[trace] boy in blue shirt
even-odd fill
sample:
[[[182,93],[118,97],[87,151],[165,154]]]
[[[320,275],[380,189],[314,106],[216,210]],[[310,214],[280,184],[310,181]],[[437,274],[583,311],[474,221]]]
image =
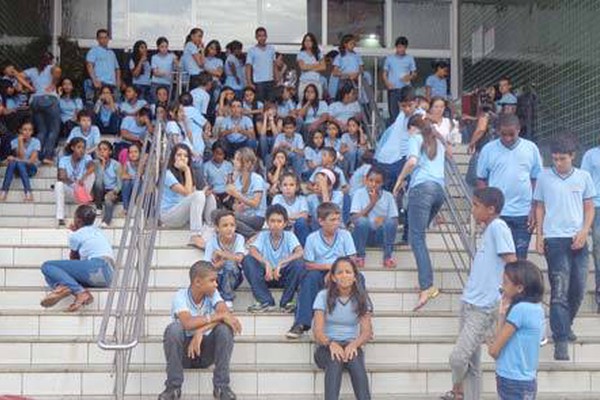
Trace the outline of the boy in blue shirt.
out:
[[[246,81],[249,87],[255,89],[257,100],[262,101],[272,101],[275,83],[279,79],[277,75],[276,58],[276,52],[274,47],[266,44],[267,38],[267,32],[264,27],[260,27],[255,30],[255,37],[258,43],[248,50],[245,69]]]
[[[294,324],[285,336],[289,339],[298,339],[310,328],[313,314],[313,304],[317,294],[324,286],[324,281],[329,278],[329,271],[334,261],[339,257],[344,256],[351,257],[355,256],[356,251],[351,234],[346,230],[340,228],[341,220],[341,209],[333,203],[322,203],[317,210],[318,219],[321,229],[310,234],[307,239],[304,250],[304,258],[307,271],[301,281],[297,302]],[[361,283],[364,287],[364,279],[360,275]]]
[[[513,114],[503,114],[500,118],[500,138],[486,144],[481,151],[477,164],[478,187],[490,186],[499,188],[505,196],[505,204],[500,216],[507,224],[511,230],[519,259],[526,259],[529,248],[531,233],[535,227],[535,211],[532,198],[536,180],[542,169],[542,160],[538,147],[533,142],[519,137],[520,125],[518,117]]]
[[[118,201],[122,185],[122,171],[121,164],[112,158],[113,147],[110,142],[103,140],[98,146],[98,151],[97,158],[94,162],[95,164],[95,182],[93,188],[93,195],[96,206],[98,210],[102,209],[104,204],[104,213],[101,224],[103,228],[109,227],[114,213],[114,207]]]
[[[501,97],[500,99],[496,101],[496,110],[498,114],[502,113],[515,114],[516,112],[518,99],[512,92],[512,82],[509,76],[504,76],[499,80],[498,87]]]
[[[497,318],[500,295],[499,289],[502,282],[505,263],[516,261],[515,249],[511,233],[507,225],[499,216],[504,204],[504,196],[498,188],[489,187],[475,190],[473,197],[473,216],[476,222],[485,226],[482,241],[473,261],[470,274],[462,296],[460,327],[458,339],[449,359],[452,371],[453,389],[441,397],[446,400],[462,399],[467,400],[479,400],[481,392],[481,345],[493,334]]]
[[[233,175],[233,164],[229,161],[225,159],[225,150],[222,144],[218,141],[212,145],[212,159],[204,163],[202,169],[205,183],[209,187],[216,198],[218,208],[222,208],[224,205],[228,196],[226,191],[226,187]],[[231,208],[231,201],[226,208]]]
[[[288,222],[287,210],[281,205],[270,205],[266,212],[266,218],[268,229],[260,232],[249,248],[249,253],[242,262],[243,272],[250,285],[257,303],[249,307],[248,311],[253,313],[270,311],[275,307],[275,301],[268,288],[284,288],[279,307],[287,312],[293,312],[295,308],[293,298],[304,270],[302,259],[303,255],[303,250],[297,238],[292,231],[284,230]]]
[[[256,150],[257,144],[253,121],[248,117],[244,115],[241,100],[235,99],[230,104],[231,115],[224,118],[221,125],[221,129],[219,135],[226,149],[227,158],[232,158],[237,150],[244,147],[250,147]]]
[[[230,375],[229,370],[234,344],[234,335],[240,334],[242,330],[241,322],[231,313],[217,289],[217,275],[211,264],[205,261],[198,261],[189,269],[190,285],[178,291],[172,301],[171,314],[172,321],[165,330],[163,344],[166,361],[166,373],[165,390],[159,395],[158,400],[175,400],[181,398],[181,390],[184,380],[184,368],[206,369],[214,363],[213,378],[213,397],[219,400],[235,400],[236,396],[230,386]]]
[[[395,46],[395,54],[387,56],[384,62],[383,71],[383,81],[388,91],[388,108],[390,116],[390,121],[395,121],[400,110],[398,105],[401,101],[400,89],[406,86],[410,86],[413,79],[417,76],[416,69],[416,64],[413,56],[405,53],[408,47],[408,38],[401,36],[396,39]]]
[[[66,141],[69,142],[76,137],[80,137],[84,139],[86,143],[86,153],[93,157],[100,142],[101,137],[99,128],[92,124],[92,116],[88,110],[80,110],[77,115],[78,126],[73,127]]]
[[[210,91],[212,90],[213,80],[212,76],[208,72],[204,71],[199,74],[197,81],[198,86],[193,88],[190,92],[193,99],[193,105],[203,116],[208,118],[208,110],[210,103],[211,98]]]
[[[398,226],[398,212],[395,200],[391,193],[382,189],[383,181],[383,171],[374,167],[369,170],[366,182],[366,187],[357,190],[352,198],[351,213],[354,223],[353,236],[357,251],[358,258],[357,262],[360,267],[364,267],[365,261],[367,244],[383,246],[383,267],[388,268],[393,268],[397,265],[393,255],[394,244]]]
[[[546,258],[551,289],[550,308],[550,324],[555,344],[554,360],[569,360],[568,341],[577,339],[572,331],[573,321],[584,297],[588,273],[589,255],[587,245],[587,240],[594,218],[594,199],[596,192],[592,179],[588,172],[573,167],[576,145],[570,137],[563,137],[554,141],[551,145],[553,167],[544,170],[539,176],[533,197],[537,203],[535,220],[539,221],[536,238],[536,250]]]
[[[153,126],[150,117],[150,111],[145,108],[141,108],[136,114],[135,118],[127,118],[122,121],[120,128],[120,141],[114,144],[114,156],[118,159],[122,150],[127,150],[131,144],[136,143],[142,147],[143,147],[145,138],[147,134],[151,134],[153,131]]]
[[[595,214],[593,228],[593,256],[595,268],[596,290],[596,302],[598,306],[597,313],[600,313],[600,146],[596,146],[585,153],[582,160],[581,169],[587,171],[591,175],[596,191],[596,195],[594,198]]]
[[[291,116],[286,116],[283,121],[283,132],[278,134],[275,139],[273,147],[273,154],[280,149],[284,149],[287,153],[288,158],[292,166],[295,171],[302,171],[305,163],[304,156],[304,142],[302,138],[302,135],[296,132],[296,119]]]
[[[115,54],[108,46],[110,39],[108,30],[104,29],[99,29],[96,33],[97,46],[92,47],[88,52],[86,56],[86,69],[92,81],[96,94],[98,94],[103,85],[110,87],[112,91],[121,86],[121,74],[120,67]]]

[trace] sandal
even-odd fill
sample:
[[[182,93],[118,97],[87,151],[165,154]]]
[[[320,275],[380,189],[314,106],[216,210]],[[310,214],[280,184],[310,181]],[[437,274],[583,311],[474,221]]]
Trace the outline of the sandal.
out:
[[[451,390],[447,392],[440,397],[441,400],[463,400],[464,398],[464,394],[459,392],[455,392]]]
[[[440,293],[439,289],[434,286],[432,286],[427,289],[421,292],[419,296],[419,300],[417,304],[413,309],[413,312],[419,311],[422,308],[429,302],[429,300],[436,298],[439,294]]]
[[[75,301],[68,307],[67,311],[70,312],[74,312],[78,311],[83,307],[92,303],[94,299],[93,298],[93,297],[89,291],[86,290],[76,295]]]
[[[40,303],[41,307],[47,308],[51,307],[58,303],[62,299],[71,295],[71,291],[65,286],[57,286],[54,290],[47,295]]]
[[[188,244],[189,247],[191,247],[195,248],[199,250],[204,250],[206,246],[205,240],[204,240],[202,236],[197,235],[190,238],[190,242]]]

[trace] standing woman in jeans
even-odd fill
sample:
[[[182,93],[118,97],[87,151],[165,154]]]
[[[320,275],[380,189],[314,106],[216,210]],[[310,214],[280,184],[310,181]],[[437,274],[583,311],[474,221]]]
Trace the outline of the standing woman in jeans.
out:
[[[413,133],[409,138],[407,161],[402,170],[394,188],[394,194],[398,194],[405,184],[406,177],[411,174],[408,196],[408,209],[409,241],[417,264],[420,290],[419,299],[414,311],[420,310],[429,300],[439,296],[439,290],[434,286],[432,264],[426,242],[426,230],[439,211],[445,199],[444,182],[445,144],[441,136],[427,119],[417,115],[408,122],[409,129],[417,128],[419,133]]]
[[[368,379],[362,346],[370,340],[373,334],[371,317],[372,311],[372,305],[367,293],[358,283],[358,267],[350,257],[340,257],[333,264],[329,273],[327,288],[318,293],[313,306],[314,312],[313,332],[317,346],[314,357],[318,367],[325,370],[325,400],[335,400],[339,399],[343,370],[347,369],[350,374],[354,395],[357,400],[371,400]]]
[[[32,115],[38,138],[41,142],[42,149],[40,154],[40,158],[45,165],[54,165],[54,153],[60,131],[61,123],[61,117],[57,89],[57,85],[61,77],[61,72],[60,68],[53,65],[54,56],[49,52],[44,52],[41,57],[40,63],[37,67],[29,68],[19,75],[19,80],[21,84],[33,92],[31,102]]]

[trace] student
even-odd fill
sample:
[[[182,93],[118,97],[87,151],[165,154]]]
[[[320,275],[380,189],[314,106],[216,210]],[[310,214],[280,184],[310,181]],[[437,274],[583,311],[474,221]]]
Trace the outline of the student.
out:
[[[66,142],[70,142],[74,138],[79,137],[85,139],[86,154],[94,157],[97,147],[100,142],[101,136],[99,128],[95,125],[92,124],[92,116],[88,110],[82,110],[77,113],[77,118],[78,126],[74,126],[70,132]]]
[[[364,71],[363,59],[354,50],[356,46],[356,38],[351,34],[346,34],[341,38],[339,48],[339,54],[335,56],[332,63],[333,67],[332,75],[330,79],[329,92],[330,96],[333,98],[337,97],[338,88],[346,86],[353,87],[358,84],[358,80]],[[351,85],[346,85],[346,81],[350,81]]]
[[[331,104],[328,109],[329,120],[335,122],[342,129],[346,129],[346,124],[349,118],[355,117],[358,121],[362,119],[362,111],[360,105],[357,100],[356,90],[351,84],[346,84],[341,87],[339,94],[339,100]]]
[[[83,108],[83,103],[80,97],[75,97],[73,83],[70,78],[63,78],[58,90],[60,96],[59,101],[59,106],[61,115],[62,129],[63,134],[70,131],[76,124],[78,114]]]
[[[365,267],[366,249],[367,244],[383,246],[383,268],[395,268],[397,264],[393,256],[394,244],[398,226],[398,209],[392,194],[382,189],[383,181],[383,172],[376,168],[371,168],[366,178],[366,187],[359,189],[352,198],[351,213],[354,224],[353,237],[357,252],[357,264],[361,267]]]
[[[134,118],[140,109],[148,107],[148,104],[145,100],[139,99],[138,92],[134,86],[127,86],[124,91],[124,101],[119,104],[119,111],[122,119],[130,118]]]
[[[544,336],[545,317],[542,305],[544,290],[544,283],[541,271],[533,263],[522,260],[506,264],[503,275],[502,296],[495,338],[488,346],[488,354],[496,360],[496,385],[499,399],[528,399],[535,400],[537,392],[537,372],[539,363],[540,341]]]
[[[325,146],[329,147],[334,148],[337,154],[338,161],[342,159],[340,151],[341,149],[341,137],[340,127],[338,123],[334,121],[328,121],[326,125],[326,131],[327,135],[325,138]]]
[[[234,40],[227,45],[226,48],[228,52],[224,67],[225,77],[225,85],[233,90],[240,98],[242,94],[242,90],[246,85],[244,66],[242,53],[243,47],[242,43],[236,40]]]
[[[65,156],[61,157],[58,164],[57,180],[54,186],[54,190],[56,202],[56,219],[59,226],[65,226],[64,213],[65,201],[75,202],[74,192],[78,187],[82,187],[85,192],[91,195],[92,190],[95,179],[93,162],[90,156],[85,153],[85,141],[81,138],[75,138],[67,143],[65,150]]]
[[[184,128],[184,138],[183,143],[189,146],[192,153],[192,166],[197,187],[203,186],[200,181],[203,179],[202,169],[202,165],[204,161],[205,141],[210,136],[210,124],[197,108],[193,106],[193,100],[191,94],[185,93],[180,96],[179,101],[182,107],[178,113],[182,118],[182,122],[179,126]]]
[[[342,211],[344,207],[344,193],[339,189],[340,183],[339,174],[328,168],[322,168],[316,171],[313,188],[314,193],[308,195],[307,200],[309,213],[313,230],[317,230],[319,226],[318,223],[318,206],[322,203],[327,202],[331,202],[337,205]],[[347,222],[343,219],[342,226]]]
[[[550,146],[553,166],[542,171],[538,178],[533,198],[536,202],[536,219],[539,223],[537,227],[536,246],[538,253],[545,256],[547,264],[551,290],[550,307],[550,324],[555,345],[554,360],[569,360],[568,342],[577,339],[572,330],[573,322],[584,297],[588,275],[589,254],[587,244],[588,235],[594,221],[594,198],[597,194],[590,174],[573,166],[576,147],[573,138],[563,137],[554,141]]]
[[[498,89],[500,94],[500,98],[496,102],[496,111],[498,114],[503,113],[515,114],[517,107],[517,98],[512,92],[512,82],[509,76],[503,76],[499,81],[498,85]]]
[[[282,118],[289,116],[295,117],[295,112],[297,106],[293,98],[292,91],[295,91],[295,88],[288,86],[284,86],[282,87],[277,87],[275,90],[275,102],[277,105],[277,111],[278,115]]]
[[[151,93],[153,97],[150,106],[151,114],[156,116],[158,107],[163,107],[168,110],[171,104],[170,93],[170,89],[164,86],[160,86],[154,90],[152,90]]]
[[[204,180],[207,186],[212,192],[216,198],[218,208],[224,207],[228,196],[226,189],[229,177],[233,175],[233,164],[229,161],[225,159],[225,150],[221,143],[217,141],[212,145],[212,159],[204,163],[203,168]]]
[[[25,120],[21,125],[19,129],[19,134],[17,138],[11,140],[10,145],[12,155],[7,158],[7,165],[0,193],[0,201],[5,201],[16,170],[17,170],[23,185],[25,202],[31,202],[34,200],[30,182],[30,178],[37,174],[38,155],[41,149],[41,143],[37,138],[33,137],[34,127],[31,121]]]
[[[322,160],[322,154],[325,144],[324,136],[323,132],[317,130],[312,133],[308,145],[305,149],[305,154],[306,166],[302,176],[306,179],[311,176],[318,167],[321,166]]]
[[[136,114],[135,118],[127,118],[122,121],[120,128],[120,141],[115,143],[114,147],[115,153],[115,157],[120,160],[123,159],[121,153],[123,151],[128,149],[131,144],[136,143],[143,147],[146,135],[153,133],[153,126],[150,117],[150,113],[146,108],[142,108]]]
[[[518,116],[510,114],[505,114],[500,117],[499,138],[490,142],[484,146],[480,154],[477,165],[478,187],[492,186],[500,189],[505,197],[505,204],[500,216],[507,224],[511,230],[519,259],[526,259],[529,247],[532,232],[535,227],[535,209],[532,205],[532,196],[536,180],[542,169],[542,159],[537,145],[530,141],[519,137],[520,125]]]
[[[110,87],[104,86],[100,89],[98,99],[94,105],[95,123],[99,128],[102,135],[117,135],[119,132],[119,126],[120,122],[118,112],[118,108],[116,104]]]
[[[275,306],[275,301],[268,288],[283,288],[284,290],[279,303],[280,309],[290,313],[294,312],[296,303],[292,301],[304,270],[303,259],[303,249],[293,232],[285,230],[288,220],[287,210],[282,205],[272,205],[267,208],[266,219],[268,230],[261,231],[249,247],[249,254],[244,259],[242,263],[244,274],[251,287],[256,303],[248,307],[248,312],[255,313],[267,312],[273,310]]]
[[[280,192],[279,184],[281,175],[287,171],[293,171],[293,168],[291,168],[289,163],[288,154],[285,150],[280,148],[274,152],[273,157],[272,165],[267,172],[267,179],[269,187],[268,193],[270,197],[275,195]]]
[[[438,61],[433,64],[434,73],[427,77],[425,84],[425,97],[430,100],[434,97],[439,97],[445,100],[449,98],[448,90],[449,64],[445,61]]]
[[[152,56],[151,61],[152,74],[151,83],[151,89],[152,93],[155,93],[159,87],[165,88],[169,94],[168,98],[170,99],[171,95],[173,76],[177,62],[177,56],[173,53],[169,52],[169,41],[164,37],[159,37],[156,42],[158,52]],[[155,97],[153,102],[156,103],[156,99]]]
[[[304,258],[307,271],[301,282],[297,302],[294,324],[285,336],[289,339],[299,339],[305,331],[310,329],[312,318],[313,304],[318,293],[324,286],[326,277],[331,276],[330,272],[332,265],[336,259],[342,256],[353,257],[356,253],[355,247],[351,234],[347,231],[340,228],[341,220],[341,209],[333,203],[325,202],[319,205],[317,212],[320,229],[308,236],[304,250]]]
[[[298,116],[302,121],[302,130],[306,133],[305,138],[309,134],[320,128],[327,120],[329,115],[328,112],[328,106],[326,102],[319,99],[317,88],[317,86],[309,82],[301,92],[302,94],[302,100],[301,105],[296,112]]]
[[[441,208],[445,200],[444,182],[445,176],[445,146],[439,135],[433,128],[432,124],[418,115],[411,119],[410,125],[414,122],[419,132],[414,134],[409,137],[407,161],[398,177],[393,193],[396,197],[405,185],[407,176],[412,174],[408,187],[408,228],[409,242],[417,264],[420,290],[418,302],[414,309],[415,311],[421,309],[429,300],[439,296],[439,290],[434,286],[432,265],[426,242],[426,230]]]
[[[259,152],[261,159],[266,160],[268,159],[273,151],[273,147],[276,137],[283,129],[283,122],[277,113],[277,105],[274,103],[267,103],[264,109],[262,121],[257,121],[257,130],[259,134]]]
[[[468,280],[462,294],[460,327],[458,339],[449,359],[452,372],[453,389],[441,397],[446,400],[464,399],[469,400],[477,400],[481,398],[481,346],[491,334],[495,326],[500,298],[499,288],[502,281],[505,264],[516,261],[515,248],[509,228],[499,216],[504,204],[504,197],[498,188],[489,187],[475,190],[473,197],[473,217],[478,224],[484,225],[482,243],[474,258]],[[539,337],[535,346],[539,346]]]
[[[74,302],[68,307],[67,311],[72,312],[78,311],[83,307],[92,303],[94,298],[87,288],[92,287],[104,288],[110,286],[114,271],[114,253],[110,243],[102,231],[94,225],[96,214],[93,206],[87,205],[81,205],[76,209],[73,223],[70,228],[74,232],[69,235],[69,247],[70,253],[69,260],[46,261],[40,268],[48,285],[52,290],[41,302],[41,307],[48,308],[54,306],[65,297],[75,296]]]
[[[272,100],[272,94],[275,84],[278,79],[275,63],[275,48],[267,43],[267,32],[264,27],[260,27],[255,30],[255,37],[258,43],[248,50],[246,61],[245,72],[247,85],[255,89],[258,100],[263,101]]]
[[[114,51],[108,48],[108,44],[110,40],[108,29],[98,29],[96,35],[97,45],[92,47],[86,55],[86,70],[93,83],[94,89],[97,94],[103,86],[108,86],[113,91],[121,86],[121,73],[119,64]]]
[[[351,199],[359,189],[364,188],[368,172],[374,167],[374,162],[373,158],[374,154],[372,150],[368,150],[363,153],[361,158],[362,164],[352,175],[349,181],[349,194]],[[384,178],[385,181],[385,175]]]
[[[304,150],[305,146],[301,134],[297,133],[296,128],[296,119],[291,116],[283,118],[283,132],[277,135],[273,147],[274,151],[281,149],[285,150],[289,159],[290,165],[297,171],[302,171],[304,166]]]
[[[201,72],[196,80],[197,86],[190,93],[193,99],[193,105],[204,117],[208,117],[208,111],[211,100],[211,96],[210,93],[212,89],[213,83],[213,79],[211,75],[207,72]]]
[[[135,183],[135,179],[141,166],[141,146],[138,144],[131,144],[128,150],[128,158],[125,165],[122,169],[122,197],[124,213],[126,214],[129,210],[130,202],[132,198],[132,194]]]
[[[343,170],[347,176],[352,176],[358,165],[362,156],[368,145],[366,136],[360,123],[356,118],[352,117],[348,119],[347,126],[347,131],[342,136],[340,140],[340,152],[343,157]]]
[[[205,228],[204,223],[210,221],[210,215],[216,208],[216,202],[213,196],[207,195],[205,191],[197,190],[195,185],[191,162],[191,151],[186,144],[178,144],[173,147],[168,162],[163,184],[163,193],[160,208],[160,219],[163,225],[169,227],[180,227],[190,223],[190,246],[203,250],[205,246]]]
[[[309,179],[309,191],[311,188],[311,184],[314,184],[317,173],[324,169],[329,169],[336,173],[340,188],[343,190],[347,190],[347,181],[344,174],[342,169],[336,165],[337,159],[337,154],[336,150],[332,147],[325,146],[321,151],[321,165],[315,169],[313,173]]]
[[[250,87],[246,87],[243,91],[242,105],[243,109],[243,113],[250,118],[256,123],[258,122],[258,117],[262,114],[264,109],[264,105],[263,101],[258,100],[255,88]]]
[[[192,89],[199,86],[198,82],[199,76],[204,67],[205,59],[203,49],[204,51],[203,39],[204,33],[201,28],[192,28],[186,37],[185,44],[181,60],[183,71],[189,75],[189,88]]]
[[[315,35],[309,32],[305,34],[301,42],[302,44],[300,51],[296,58],[298,66],[301,72],[299,79],[299,83],[298,92],[304,94],[307,86],[309,85],[313,85],[317,93],[317,102],[322,96],[323,89],[321,86],[321,73],[325,71],[326,67],[325,62],[320,49]]]
[[[286,209],[289,223],[293,230],[301,245],[304,246],[308,235],[310,231],[308,220],[308,204],[305,196],[301,194],[300,180],[297,174],[291,171],[285,171],[280,178],[280,185],[281,193],[274,196],[272,203],[274,205],[281,205]]]
[[[223,61],[220,57],[222,52],[220,43],[216,40],[209,41],[204,50],[205,54],[205,59],[204,68],[205,72],[209,73],[213,80],[215,88],[218,88],[223,74],[224,65]]]
[[[596,146],[585,153],[582,160],[581,169],[587,171],[591,176],[595,186],[596,191],[596,195],[594,198],[595,214],[593,228],[593,255],[595,270],[596,287],[595,291],[596,302],[598,306],[597,313],[600,313],[600,147]]]
[[[219,400],[235,400],[236,396],[230,386],[230,377],[229,370],[234,344],[234,335],[240,334],[242,330],[241,322],[227,308],[217,288],[217,275],[209,262],[199,261],[192,265],[189,272],[190,284],[188,288],[180,289],[174,297],[171,308],[172,321],[165,330],[163,344],[166,361],[167,378],[165,383],[166,389],[159,395],[158,400],[172,400],[181,398],[181,390],[184,380],[184,367],[205,369],[214,364],[213,377],[213,396]]]
[[[139,40],[134,43],[131,57],[129,61],[129,67],[132,78],[132,82],[133,86],[139,95],[139,98],[148,102],[151,98],[151,66],[149,60],[147,43],[143,40]]]
[[[251,119],[242,114],[242,105],[240,101],[236,99],[231,102],[231,116],[225,118],[222,122],[219,134],[226,148],[226,153],[229,159],[233,156],[237,150],[246,147],[256,148],[257,144],[255,137],[254,125]]]
[[[413,56],[406,53],[408,46],[408,38],[401,36],[395,40],[395,54],[387,56],[384,62],[382,77],[384,84],[388,91],[388,108],[390,117],[390,121],[395,121],[400,110],[399,105],[401,98],[400,89],[406,86],[410,86],[413,80],[417,75],[417,70],[415,61]]]
[[[447,102],[443,97],[435,96],[430,99],[430,108],[427,114],[434,127],[447,143],[454,145],[462,143],[462,136],[459,127],[458,121],[448,118],[444,116],[447,110]]]
[[[113,147],[110,142],[104,140],[99,143],[98,148],[97,157],[94,162],[95,166],[95,181],[93,189],[93,193],[94,201],[98,210],[104,209],[101,227],[105,228],[109,227],[112,221],[115,205],[119,198],[122,186],[122,171],[121,164],[112,158]]]
[[[256,165],[257,159],[253,150],[245,146],[236,152],[233,161],[236,177],[233,183],[227,185],[226,192],[234,201],[233,209],[235,213],[237,232],[247,239],[253,236],[261,230],[264,222],[266,207],[266,186],[262,176],[254,172]]]
[[[370,400],[369,380],[365,366],[364,353],[362,347],[373,337],[372,317],[373,307],[366,291],[359,283],[359,272],[357,266],[350,257],[338,257],[331,266],[330,278],[327,282],[326,289],[320,291],[316,297],[313,305],[314,313],[313,337],[317,344],[314,357],[318,368],[325,370],[324,385],[324,400],[335,400],[339,399],[343,373],[345,369],[349,371],[355,398],[359,400]]]
[[[243,280],[241,268],[242,262],[246,253],[244,237],[236,232],[236,219],[234,213],[228,210],[219,210],[214,213],[215,234],[211,237],[207,244],[203,260],[211,262],[213,267],[218,273],[218,287],[228,308],[232,311],[235,297],[235,290],[239,287]]]

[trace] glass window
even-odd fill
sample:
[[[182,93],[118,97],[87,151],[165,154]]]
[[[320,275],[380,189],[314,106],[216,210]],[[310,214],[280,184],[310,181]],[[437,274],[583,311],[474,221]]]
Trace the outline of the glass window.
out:
[[[318,41],[321,46],[322,44],[322,0],[307,0],[307,32],[311,32],[316,36]]]
[[[291,1],[263,0],[262,5],[262,24],[268,29],[269,39],[272,43],[300,43],[303,36],[307,28],[307,2]]]
[[[397,36],[406,36],[409,41],[409,47],[424,49],[449,49],[450,45],[450,3],[447,1],[437,1],[393,0],[392,9],[393,20],[392,25],[393,36],[392,41],[392,46]]]
[[[328,44],[333,45],[339,44],[341,37],[346,34],[353,34],[359,39],[358,46],[363,47],[382,47],[384,44],[384,0],[328,0]]]
[[[62,0],[62,24],[63,36],[80,39],[95,39],[96,31],[101,28],[108,28],[108,19],[109,9],[108,0],[89,0],[85,1],[69,0]]]
[[[194,0],[196,3],[197,20],[196,25],[204,30],[205,34],[205,43],[212,39],[219,40],[223,49],[226,44],[235,39],[245,43],[254,43],[254,31],[257,27],[258,15],[258,11],[256,0],[228,0],[225,2],[222,0]]]
[[[129,0],[129,40],[136,40],[141,39],[145,40],[152,46],[159,36],[166,36],[172,44],[177,44],[181,47],[188,32],[194,25],[192,9],[192,0],[171,0],[167,1],[157,0]]]

